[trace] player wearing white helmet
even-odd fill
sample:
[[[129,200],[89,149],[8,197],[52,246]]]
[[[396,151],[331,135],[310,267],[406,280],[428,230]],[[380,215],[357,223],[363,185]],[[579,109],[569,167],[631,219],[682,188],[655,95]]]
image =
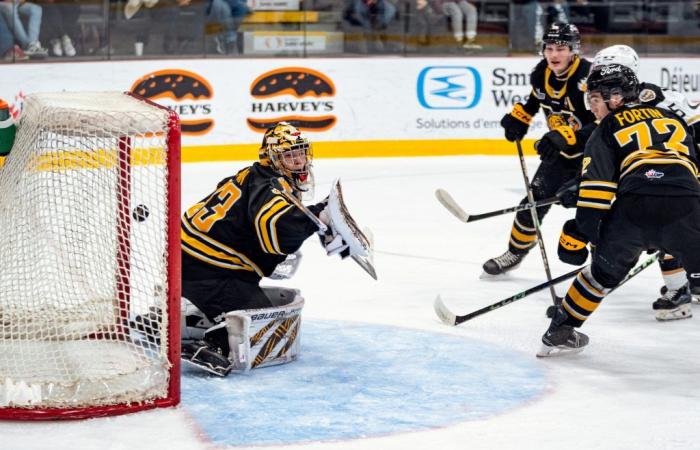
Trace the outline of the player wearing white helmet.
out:
[[[692,128],[696,137],[700,137],[700,111],[697,105],[692,105],[682,93],[664,88],[651,83],[640,82],[639,100],[641,103],[666,109],[671,111],[684,120],[687,125]],[[661,289],[662,296],[652,305],[656,311],[667,309],[684,291],[687,285],[685,269],[681,266],[681,262],[670,255],[665,255],[660,262],[660,266],[665,285]],[[639,71],[639,57],[634,49],[626,45],[614,45],[599,51],[595,56],[593,62],[593,68],[614,64],[618,64],[630,68],[638,77]],[[661,320],[668,320],[666,315],[656,315]],[[686,315],[672,318],[686,318],[691,316]]]

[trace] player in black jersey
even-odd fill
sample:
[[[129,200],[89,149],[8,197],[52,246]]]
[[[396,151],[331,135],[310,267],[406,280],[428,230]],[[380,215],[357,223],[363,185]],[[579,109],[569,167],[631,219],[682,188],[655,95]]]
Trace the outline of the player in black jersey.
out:
[[[695,142],[689,129],[682,119],[670,111],[638,103],[639,83],[633,71],[623,65],[613,65],[595,67],[588,79],[588,93],[591,109],[600,123],[586,144],[575,218],[565,224],[560,238],[559,255],[564,262],[580,265],[584,263],[588,254],[586,246],[589,242],[595,246],[591,265],[583,270],[572,283],[561,305],[557,308],[549,328],[542,338],[543,346],[537,356],[548,356],[554,353],[580,351],[588,342],[588,336],[573,329],[580,327],[601,302],[607,293],[619,283],[633,266],[643,251],[653,248],[675,255],[681,259],[686,267],[690,286],[700,286],[700,190]],[[690,293],[686,290],[668,314],[680,316],[689,314]]]
[[[182,219],[182,295],[199,309],[211,323],[223,324],[223,316],[230,311],[274,306],[259,286],[262,278],[271,275],[277,265],[299,249],[305,240],[318,231],[312,220],[270,185],[271,178],[284,177],[298,198],[313,185],[311,143],[295,128],[284,121],[266,130],[260,150],[260,161],[220,181],[215,191],[196,204],[187,209]],[[183,347],[183,357],[220,374],[226,372],[228,348],[226,328],[222,326],[205,335],[205,342],[197,342]],[[323,218],[324,202],[307,207],[312,213]]]
[[[566,181],[574,177],[579,169],[583,147],[579,144],[586,139],[581,135],[590,131],[585,126],[594,122],[594,116],[586,107],[584,97],[585,82],[592,64],[579,56],[580,36],[577,27],[571,24],[553,23],[543,35],[543,58],[534,69],[530,78],[532,89],[526,104],[516,103],[511,112],[505,115],[501,121],[507,140],[515,142],[522,139],[526,134],[533,117],[541,108],[544,112],[549,130],[535,145],[542,161],[531,182],[534,200],[540,200],[554,195]],[[536,233],[529,209],[516,213],[510,236],[508,250],[500,256],[488,260],[483,266],[485,274],[496,275],[515,269],[536,242]],[[548,206],[536,209],[540,221],[549,210]],[[521,203],[526,203],[528,199],[524,198]]]
[[[683,120],[693,130],[696,140],[700,137],[700,110],[699,105],[690,103],[686,96],[679,92],[662,88],[657,85],[640,80],[640,88],[639,101],[644,104],[655,106],[672,111]],[[659,264],[664,281],[660,296],[653,304],[653,309],[661,312],[656,315],[661,320],[667,316],[664,310],[670,308],[677,299],[685,293],[687,282],[686,274],[679,260],[671,255],[666,254],[660,259]],[[612,64],[620,64],[629,68],[638,76],[639,68],[639,57],[634,49],[625,45],[614,45],[601,50],[595,56],[593,62],[594,67]],[[693,292],[696,301],[700,296],[700,292]]]

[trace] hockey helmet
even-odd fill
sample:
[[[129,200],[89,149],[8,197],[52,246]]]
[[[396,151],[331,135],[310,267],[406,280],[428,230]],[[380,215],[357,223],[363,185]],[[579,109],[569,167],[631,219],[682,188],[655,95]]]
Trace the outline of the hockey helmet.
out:
[[[590,74],[587,80],[587,90],[588,94],[595,92],[600,93],[604,101],[609,101],[613,95],[620,95],[626,102],[636,101],[639,94],[639,82],[633,70],[621,64],[610,64],[608,65],[595,67]]]
[[[575,25],[561,22],[555,22],[549,25],[542,38],[542,51],[547,44],[566,45],[570,47],[573,53],[578,54],[580,49],[580,34],[578,29]]]
[[[595,56],[593,62],[593,67],[602,66],[613,64],[618,64],[630,68],[637,76],[639,72],[639,57],[634,49],[626,45],[613,45],[599,51]]]
[[[303,137],[297,128],[286,122],[280,122],[266,130],[259,153],[260,163],[266,166],[270,166],[277,172],[283,176],[297,189],[302,192],[309,191],[313,186],[312,164],[313,156],[311,144],[307,138]]]

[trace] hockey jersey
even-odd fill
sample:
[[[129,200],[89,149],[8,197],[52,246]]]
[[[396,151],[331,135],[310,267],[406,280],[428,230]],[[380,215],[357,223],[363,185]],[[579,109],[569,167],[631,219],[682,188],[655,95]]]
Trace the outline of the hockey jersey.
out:
[[[615,110],[603,119],[586,145],[582,165],[582,173],[578,196],[576,218],[579,229],[592,241],[597,235],[599,222],[610,208],[614,197],[630,193],[653,195],[686,196],[700,196],[695,142],[691,132],[682,119],[671,111],[643,104],[631,104]]]
[[[595,117],[587,108],[585,102],[585,83],[591,68],[591,63],[585,59],[575,57],[570,67],[564,75],[556,76],[552,70],[548,68],[546,60],[541,60],[531,73],[530,79],[532,90],[523,108],[529,115],[534,116],[541,107],[547,120],[547,125],[550,130],[562,125],[569,125],[577,134],[585,125],[595,122]],[[583,146],[575,145],[561,155],[570,159],[581,157]]]
[[[280,262],[299,249],[304,241],[317,230],[316,225],[301,211],[270,186],[270,179],[279,175],[268,166],[256,163],[219,182],[214,192],[187,210],[182,219],[181,241],[182,255],[182,278],[190,280],[209,279],[233,276],[252,281],[258,281],[264,276],[269,276]],[[314,214],[318,214],[324,205],[320,203],[309,207]]]
[[[640,88],[639,100],[642,103],[670,110],[682,119],[693,129],[696,141],[700,136],[700,111],[699,104],[692,105],[688,100],[686,96],[676,91],[665,89],[650,83],[641,83]]]

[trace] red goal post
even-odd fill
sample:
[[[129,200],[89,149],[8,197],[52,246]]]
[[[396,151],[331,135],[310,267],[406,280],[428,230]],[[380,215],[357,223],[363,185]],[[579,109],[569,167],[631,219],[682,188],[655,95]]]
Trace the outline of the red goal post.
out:
[[[15,143],[0,172],[0,382],[0,419],[19,420],[82,418],[121,414],[180,403],[180,126],[177,113],[129,93],[107,92],[31,94],[26,97]],[[135,320],[148,315],[147,323]]]

